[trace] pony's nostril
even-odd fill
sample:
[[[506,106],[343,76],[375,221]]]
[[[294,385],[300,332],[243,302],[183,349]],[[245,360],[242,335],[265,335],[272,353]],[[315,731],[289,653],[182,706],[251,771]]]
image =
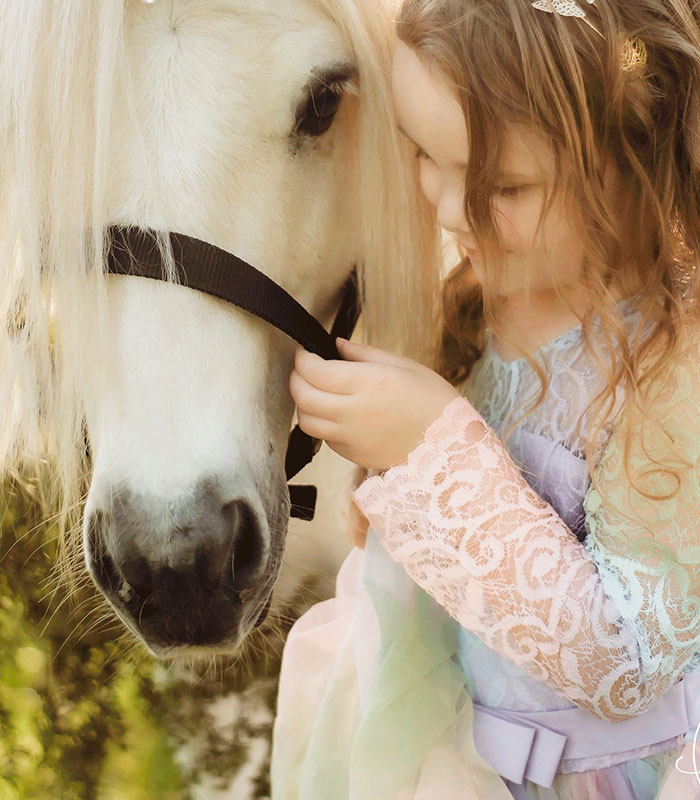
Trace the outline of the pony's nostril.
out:
[[[224,503],[232,494],[222,495],[218,483],[210,482],[165,508],[122,487],[110,492],[111,503],[107,511],[96,508],[86,519],[86,548],[91,574],[98,586],[125,621],[147,641],[171,645],[203,646],[232,640],[264,620],[267,610],[259,607],[271,582],[266,572],[269,547],[265,535],[267,527],[265,518],[259,514],[253,501],[238,495],[236,500]]]
[[[142,600],[147,598],[153,591],[153,578],[151,568],[147,560],[141,556],[134,556],[123,561],[121,565],[120,571],[123,578],[129,586]]]
[[[242,501],[234,501],[226,504],[223,508],[225,518],[230,521],[233,538],[232,566],[233,570],[233,588],[239,592],[248,587],[260,567],[263,553],[262,540],[255,514],[249,505]]]

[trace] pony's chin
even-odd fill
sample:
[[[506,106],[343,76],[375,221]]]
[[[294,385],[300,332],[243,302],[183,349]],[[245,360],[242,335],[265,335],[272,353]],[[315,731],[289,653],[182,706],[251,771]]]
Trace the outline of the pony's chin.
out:
[[[240,649],[245,637],[239,642],[226,645],[201,647],[192,647],[184,645],[177,645],[169,647],[158,645],[150,645],[140,637],[141,641],[152,656],[162,661],[180,662],[189,666],[206,668],[219,659],[235,656]]]
[[[246,638],[264,622],[268,612],[270,601],[266,602],[258,615],[256,622],[247,629],[242,629],[235,634],[220,641],[211,641],[204,644],[186,642],[181,640],[171,641],[159,637],[155,638],[147,637],[134,624],[132,619],[118,606],[107,599],[114,611],[130,632],[147,651],[154,657],[160,660],[183,660],[190,664],[200,664],[205,665],[211,663],[212,659],[236,656],[244,646]]]
[[[160,660],[181,661],[185,662],[190,666],[198,666],[207,667],[215,660],[225,658],[236,657],[244,647],[246,639],[249,635],[263,624],[268,614],[271,602],[271,595],[264,605],[252,627],[247,630],[241,631],[239,635],[227,641],[200,646],[180,642],[171,644],[161,642],[155,643],[146,641],[142,635],[129,626],[152,655]]]

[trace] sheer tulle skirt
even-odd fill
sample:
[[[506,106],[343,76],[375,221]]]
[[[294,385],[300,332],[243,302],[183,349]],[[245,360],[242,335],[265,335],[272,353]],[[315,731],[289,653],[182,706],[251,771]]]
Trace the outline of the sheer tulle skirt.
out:
[[[516,786],[503,780],[477,752],[472,737],[473,707],[455,658],[456,636],[452,620],[389,559],[370,531],[366,551],[353,550],[339,571],[336,597],[312,607],[292,628],[283,654],[271,766],[272,800],[436,800],[461,800],[465,798],[545,800],[700,800],[699,780],[674,768],[677,761],[687,771],[692,770],[692,742],[681,748],[603,769],[557,775],[550,789],[528,782]]]
[[[610,767],[579,773],[557,774],[551,788],[545,788],[529,782],[517,786],[507,783],[515,800],[700,800],[700,785],[694,776],[683,774],[675,769],[675,763],[684,752],[683,746],[672,750]]]

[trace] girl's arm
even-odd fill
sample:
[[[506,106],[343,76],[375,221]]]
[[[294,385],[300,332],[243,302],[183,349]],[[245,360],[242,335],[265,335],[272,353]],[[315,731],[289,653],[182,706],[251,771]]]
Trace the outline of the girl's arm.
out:
[[[462,625],[534,677],[546,681],[562,695],[601,718],[616,720],[637,714],[670,687],[700,646],[700,347],[696,338],[683,348],[681,360],[658,387],[650,408],[669,433],[624,411],[595,471],[600,491],[590,488],[585,503],[588,536],[582,545],[548,503],[532,490],[498,438],[464,398],[453,399],[404,463],[365,481],[354,494],[354,499],[393,558]],[[623,455],[626,436],[631,436],[630,471],[626,472]],[[671,466],[679,477],[678,483],[658,462]]]

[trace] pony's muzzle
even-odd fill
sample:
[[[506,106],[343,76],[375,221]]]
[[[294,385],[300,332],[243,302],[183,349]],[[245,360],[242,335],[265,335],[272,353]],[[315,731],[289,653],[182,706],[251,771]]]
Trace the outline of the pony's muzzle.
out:
[[[243,498],[221,503],[218,491],[208,483],[183,503],[163,505],[124,489],[112,493],[111,508],[91,510],[86,517],[85,540],[88,569],[98,587],[134,631],[156,652],[193,647],[219,647],[238,642],[263,614],[271,587],[265,568],[267,559],[261,522],[250,503]]]

